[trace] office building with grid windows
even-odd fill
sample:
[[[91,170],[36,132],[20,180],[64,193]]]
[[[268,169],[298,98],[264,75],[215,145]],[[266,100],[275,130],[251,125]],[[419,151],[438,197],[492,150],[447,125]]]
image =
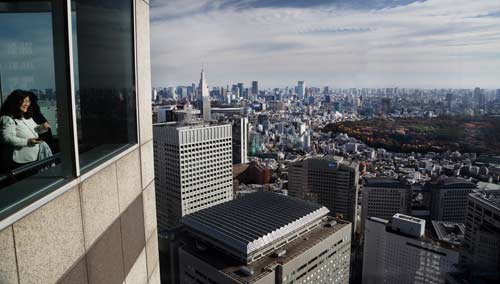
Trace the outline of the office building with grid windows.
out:
[[[362,282],[366,284],[390,283],[407,284],[422,283],[445,284],[447,273],[457,271],[459,256],[458,248],[449,244],[449,242],[443,242],[425,233],[425,220],[398,213],[394,215],[390,221],[372,216],[366,220],[364,235],[363,266]]]
[[[432,220],[447,221],[461,223],[465,223],[466,212],[468,195],[477,188],[476,184],[470,181],[461,178],[451,177],[445,177],[429,184],[432,196],[431,207],[431,216]]]
[[[461,261],[473,271],[477,273],[491,274],[499,281],[500,279],[500,190],[487,190],[485,191],[470,193],[467,204],[467,212],[465,226],[464,251],[461,255]]]
[[[355,162],[345,160],[341,157],[326,156],[320,157],[308,158],[291,163],[288,168],[289,174],[289,195],[320,204],[328,208],[332,214],[353,224],[353,231],[356,229],[358,211],[357,208],[358,201],[359,181],[359,165]]]
[[[183,216],[233,199],[232,179],[232,128],[231,124],[218,125],[201,122],[193,122],[185,124],[173,123],[158,124],[154,125],[154,157],[156,177],[155,181],[157,196],[157,216],[160,230],[170,228],[176,225]]]
[[[376,217],[388,220],[395,214],[398,213],[409,214],[412,200],[412,191],[411,186],[399,180],[388,178],[365,178],[362,192],[361,225],[361,232],[368,217]]]

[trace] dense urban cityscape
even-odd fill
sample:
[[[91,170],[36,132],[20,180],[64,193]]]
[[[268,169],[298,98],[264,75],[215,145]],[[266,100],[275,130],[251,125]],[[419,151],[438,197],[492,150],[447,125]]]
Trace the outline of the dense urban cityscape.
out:
[[[308,87],[306,81],[299,81],[294,87],[259,90],[259,82],[254,81],[247,87],[242,83],[209,88],[202,69],[198,85],[154,88],[152,93],[153,107],[156,190],[160,247],[162,273],[174,283],[225,283],[231,279],[237,283],[268,283],[267,276],[276,279],[277,283],[494,283],[498,282],[500,227],[500,157],[496,147],[500,138],[500,90],[437,89],[433,90],[394,88],[376,89],[343,89]],[[269,227],[262,223],[267,218],[271,223],[284,221],[287,205],[280,214],[276,210],[291,197],[304,203],[303,208],[317,203],[331,217],[316,220],[338,229],[331,232],[332,243],[314,242],[317,229],[308,229],[296,236],[297,228],[282,236],[275,236],[283,227]],[[238,232],[248,241],[266,240],[272,246],[256,257],[249,251],[237,261],[234,241],[239,240],[230,232]],[[351,250],[338,252],[336,241],[341,238]],[[295,253],[306,242],[309,257]],[[275,198],[264,191],[286,196],[271,202],[268,208],[263,205]],[[193,245],[183,241],[184,235],[193,237]],[[224,260],[219,264],[212,264],[215,254]],[[178,250],[179,256],[170,258],[171,250]],[[246,234],[246,225],[258,231]],[[167,265],[192,268],[176,270]],[[339,228],[349,223],[349,231]],[[324,253],[318,248],[326,246]],[[247,211],[239,206],[255,210]]]
[[[500,82],[500,0],[129,0],[0,0],[0,284],[459,284],[500,284]]]

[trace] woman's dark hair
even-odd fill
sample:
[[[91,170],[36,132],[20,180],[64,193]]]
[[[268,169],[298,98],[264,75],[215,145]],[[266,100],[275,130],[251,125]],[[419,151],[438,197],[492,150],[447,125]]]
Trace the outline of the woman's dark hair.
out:
[[[37,124],[41,124],[49,121],[44,117],[44,116],[41,111],[40,107],[38,104],[38,98],[34,93],[30,93],[30,101],[31,99],[30,109],[28,112],[31,117]]]
[[[35,96],[32,92],[20,90],[14,90],[7,98],[3,103],[0,110],[0,116],[10,116],[17,119],[26,118],[28,119],[32,117],[32,109],[33,108],[29,107],[27,112],[23,113],[20,108],[25,98],[28,97],[33,98],[31,97]]]

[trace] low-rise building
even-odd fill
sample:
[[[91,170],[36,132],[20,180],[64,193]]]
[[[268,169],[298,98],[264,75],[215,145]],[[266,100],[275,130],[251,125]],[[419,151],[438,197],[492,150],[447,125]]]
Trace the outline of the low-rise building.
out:
[[[184,228],[177,238],[178,245],[179,283],[235,283],[349,283],[349,272],[351,233],[351,224],[328,216],[329,210],[325,207],[294,198],[267,192],[260,191],[229,202],[206,209],[187,216],[181,220]]]

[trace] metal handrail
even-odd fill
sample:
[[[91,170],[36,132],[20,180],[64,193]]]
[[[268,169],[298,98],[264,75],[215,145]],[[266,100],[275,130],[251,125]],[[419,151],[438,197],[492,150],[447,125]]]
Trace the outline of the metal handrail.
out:
[[[51,164],[55,163],[60,160],[60,153],[57,153],[50,157],[43,160],[39,161],[32,162],[12,170],[10,172],[11,175],[16,176],[22,173],[24,173],[30,170],[36,169],[40,169],[44,167],[50,166]]]
[[[8,179],[9,178],[18,176],[23,173],[25,173],[32,170],[39,170],[45,167],[47,167],[51,165],[60,161],[60,153],[57,153],[50,157],[40,161],[35,161],[19,167],[0,175],[0,182],[1,182]]]

